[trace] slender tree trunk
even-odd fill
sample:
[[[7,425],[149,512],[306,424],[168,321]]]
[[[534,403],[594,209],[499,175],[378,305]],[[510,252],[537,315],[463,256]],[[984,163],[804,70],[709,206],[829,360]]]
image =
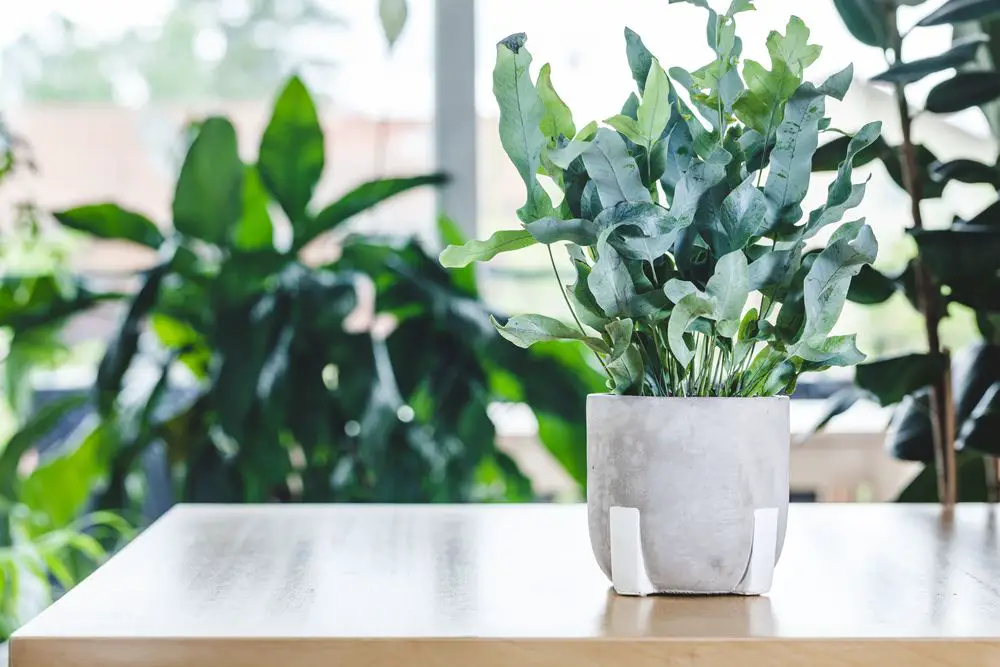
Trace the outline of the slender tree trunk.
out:
[[[953,507],[957,498],[954,443],[954,418],[950,382],[950,359],[941,346],[939,331],[941,312],[939,291],[932,276],[923,265],[918,256],[915,262],[915,279],[919,308],[924,318],[929,354],[944,357],[946,371],[940,375],[931,387],[930,414],[939,500],[947,508]],[[922,197],[922,181],[917,153],[912,137],[912,119],[906,98],[904,85],[898,83],[895,87],[895,95],[899,114],[902,136],[902,154],[901,165],[903,180],[911,201],[911,213],[914,229],[924,228],[920,204]],[[900,60],[902,40],[896,21],[895,7],[890,3],[887,10],[891,46],[896,62]]]

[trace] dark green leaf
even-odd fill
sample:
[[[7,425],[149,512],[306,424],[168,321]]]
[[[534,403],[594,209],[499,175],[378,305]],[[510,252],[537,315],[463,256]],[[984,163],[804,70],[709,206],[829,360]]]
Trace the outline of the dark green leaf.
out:
[[[155,249],[163,243],[164,237],[155,224],[142,215],[124,209],[115,204],[98,204],[79,207],[52,214],[64,226],[93,235],[100,238],[131,241]]]
[[[813,156],[812,171],[836,171],[841,165],[852,138],[851,136],[840,136],[835,139],[824,144],[817,149]],[[854,154],[852,161],[852,167],[859,167],[880,158],[883,153],[890,150],[881,137],[877,137],[871,144]]]
[[[961,229],[937,230],[912,230],[911,233],[916,241],[923,262],[935,277],[944,284],[959,283],[966,279],[975,279],[980,280],[988,276],[995,276],[1000,269],[1000,226],[977,226],[965,225]]]
[[[997,184],[1000,172],[994,167],[969,159],[958,159],[944,163],[932,163],[930,167],[930,175],[935,182],[944,183],[954,180],[967,183],[980,183]]]
[[[824,401],[822,412],[816,421],[804,430],[799,438],[799,442],[805,442],[826,427],[828,423],[854,406],[858,401],[869,398],[868,393],[856,386],[852,385],[839,390]]]
[[[967,420],[990,386],[1000,380],[1000,347],[991,344],[975,343],[956,353],[953,358],[952,375],[956,424],[960,427]]]
[[[305,219],[306,209],[312,197],[314,189],[323,172],[325,156],[324,138],[313,99],[303,82],[296,76],[289,80],[276,101],[270,121],[262,137],[257,168],[263,182],[281,206],[296,230]]]
[[[944,70],[959,67],[974,60],[979,49],[986,40],[984,36],[975,36],[956,41],[948,51],[943,54],[913,61],[896,63],[880,74],[872,78],[873,81],[881,81],[893,83],[908,84],[918,81],[930,74]]]
[[[466,295],[474,298],[478,298],[478,290],[475,267],[469,266],[462,268],[455,268],[450,271],[452,282],[458,289]],[[441,241],[445,246],[452,245],[461,245],[465,243],[466,239],[457,224],[447,216],[441,215],[438,219],[438,228]]]
[[[865,264],[857,275],[853,278],[847,296],[848,300],[857,303],[868,305],[882,303],[894,295],[900,287],[896,280]]]
[[[640,36],[626,26],[625,30],[626,52],[628,63],[634,79],[641,94],[643,91],[647,80],[653,57],[644,44]]]
[[[895,409],[886,438],[886,444],[890,453],[897,459],[928,463],[934,461],[933,437],[931,428],[930,393],[928,389],[922,389],[906,396]]]
[[[959,454],[956,458],[957,469],[956,476],[959,502],[988,502],[984,456],[970,452]],[[939,503],[935,468],[932,463],[926,466],[900,494],[897,498],[897,502],[916,503]]]
[[[950,113],[985,104],[1000,97],[1000,76],[995,72],[960,72],[954,76],[936,85],[928,94],[925,105],[926,110],[935,113]]]
[[[1000,455],[1000,380],[988,389],[969,417],[962,425],[956,444],[957,448],[977,451],[996,456]]]
[[[380,179],[363,183],[320,211],[314,218],[303,221],[295,230],[294,247],[300,249],[320,235],[334,229],[350,218],[373,207],[394,196],[415,188],[430,185],[439,185],[448,181],[444,174],[437,173],[412,177]]]
[[[887,406],[900,402],[905,396],[932,384],[941,376],[947,364],[947,359],[941,355],[919,354],[909,354],[902,356],[884,359],[858,365],[856,371],[855,382],[858,386],[872,394],[882,406]]]
[[[917,25],[921,27],[931,26],[968,21],[975,21],[989,18],[1000,14],[1000,9],[995,0],[949,0],[933,12],[919,21]]]
[[[173,203],[173,220],[175,229],[183,234],[220,245],[225,245],[242,214],[244,167],[239,157],[235,130],[229,121],[223,118],[211,117],[203,123],[184,160],[176,186]]]
[[[150,313],[157,301],[161,283],[170,270],[170,262],[165,262],[148,271],[142,286],[132,299],[118,331],[109,344],[98,368],[96,383],[98,409],[102,415],[109,415],[122,388],[123,377],[131,365],[138,349],[139,338],[146,315]]]
[[[870,0],[834,0],[834,4],[843,21],[853,36],[864,44],[884,49],[890,47],[888,26],[886,12],[879,4]],[[894,11],[893,7],[888,11]]]
[[[598,304],[588,285],[588,279],[591,272],[591,267],[582,248],[573,244],[568,244],[567,249],[577,275],[576,281],[567,287],[567,295],[574,306],[574,310],[583,323],[597,330],[601,330],[607,318]]]

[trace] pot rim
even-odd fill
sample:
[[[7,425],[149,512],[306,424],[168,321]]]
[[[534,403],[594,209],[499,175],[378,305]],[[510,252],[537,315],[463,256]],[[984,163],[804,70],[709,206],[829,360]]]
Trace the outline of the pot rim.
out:
[[[635,401],[676,401],[680,402],[703,401],[745,402],[768,401],[789,401],[790,397],[786,395],[743,397],[677,397],[620,395],[605,393],[592,393],[587,395],[587,400],[609,400],[618,401],[622,400]]]

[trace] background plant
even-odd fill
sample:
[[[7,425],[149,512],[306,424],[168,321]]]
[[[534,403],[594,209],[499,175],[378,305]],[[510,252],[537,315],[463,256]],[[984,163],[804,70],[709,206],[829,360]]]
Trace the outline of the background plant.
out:
[[[138,277],[139,287],[124,296],[89,292],[85,275],[75,296],[49,302],[39,309],[42,318],[84,310],[101,299],[124,297],[124,317],[99,367],[93,397],[100,418],[95,424],[110,441],[107,480],[97,488],[99,507],[138,509],[155,477],[149,459],[159,450],[167,460],[174,499],[193,501],[449,501],[533,498],[531,485],[508,455],[498,449],[487,407],[497,399],[525,400],[537,408],[542,439],[577,479],[582,479],[582,398],[597,376],[576,353],[563,347],[495,356],[499,336],[483,324],[489,315],[478,299],[473,275],[445,273],[415,241],[342,234],[354,216],[401,192],[444,181],[439,174],[365,182],[333,203],[317,205],[312,193],[324,169],[323,133],[312,98],[300,80],[293,78],[279,95],[254,163],[245,165],[237,151],[235,130],[225,118],[210,118],[199,124],[178,177],[169,234],[140,214],[109,204],[88,205],[54,214],[62,225],[97,237],[129,241],[156,250],[157,262]],[[341,259],[321,266],[307,265],[300,254],[314,239],[332,232],[340,234]],[[357,319],[362,282],[375,285],[374,317]],[[283,244],[274,229],[287,225],[291,238]],[[21,336],[31,326],[6,321]],[[389,328],[371,327],[385,316],[392,318]],[[453,227],[443,220],[443,232],[454,235]]]
[[[88,512],[89,491],[100,479],[101,438],[90,437],[72,449],[53,447],[39,458],[37,449],[47,431],[83,402],[74,396],[39,406],[30,388],[32,372],[65,362],[73,354],[59,336],[58,322],[39,316],[35,306],[61,289],[70,292],[74,285],[59,269],[66,249],[62,241],[41,234],[42,214],[31,202],[18,203],[12,221],[0,238],[0,312],[6,320],[12,316],[25,326],[23,334],[4,341],[7,348],[3,361],[3,408],[0,412],[4,443],[0,456],[0,641],[6,640],[15,629],[92,571],[130,532],[128,525],[112,512]],[[14,173],[33,167],[27,146],[9,132],[0,120],[0,186]]]
[[[897,5],[906,3],[835,0],[839,12],[856,39],[885,51],[888,69],[872,80],[890,86],[896,99],[903,142],[895,147],[879,138],[854,158],[855,167],[878,158],[910,197],[912,225],[908,231],[916,243],[917,255],[901,274],[890,276],[866,267],[855,282],[850,297],[862,303],[880,303],[901,290],[924,317],[928,352],[877,360],[857,367],[856,388],[835,398],[830,415],[838,414],[860,397],[869,397],[884,405],[898,404],[886,443],[897,458],[922,462],[928,465],[901,496],[901,500],[939,500],[948,505],[960,500],[997,500],[996,455],[1000,454],[1000,420],[1000,203],[994,203],[968,221],[956,217],[947,228],[929,229],[919,203],[942,195],[950,181],[1000,186],[1000,167],[965,159],[941,162],[913,137],[912,122],[917,113],[947,114],[980,106],[997,132],[994,100],[1000,97],[1000,77],[995,68],[1000,45],[996,40],[1000,4],[989,0],[950,0],[917,22],[913,29],[952,24],[957,37],[947,53],[914,61],[902,61],[899,56],[905,35],[898,26]],[[953,303],[973,308],[983,341],[952,359],[940,340],[939,328]],[[924,110],[913,111],[906,99],[906,87],[931,74],[953,69],[958,72],[929,91]],[[839,139],[820,148],[814,159],[814,169],[830,169],[847,141]]]
[[[804,81],[804,69],[818,57],[821,48],[808,43],[809,31],[796,16],[789,21],[785,35],[772,31],[767,40],[771,69],[752,60],[741,62],[742,42],[736,34],[736,15],[755,8],[748,0],[735,0],[723,15],[694,0],[708,10],[708,40],[716,59],[694,72],[663,68],[635,33],[626,29],[626,55],[640,95],[631,94],[618,116],[577,129],[569,109],[556,93],[546,64],[532,80],[525,34],[512,35],[498,44],[493,88],[500,108],[500,140],[527,187],[526,203],[517,211],[524,229],[500,231],[488,239],[447,248],[440,257],[444,266],[459,267],[537,243],[566,243],[578,280],[564,289],[554,259],[552,264],[575,326],[542,315],[517,315],[498,327],[501,335],[522,348],[545,340],[580,340],[593,351],[608,375],[608,386],[619,394],[662,396],[766,396],[793,391],[799,373],[862,361],[853,336],[832,335],[853,276],[875,259],[878,244],[863,219],[837,226],[826,248],[814,247],[815,237],[861,201],[866,185],[851,183],[853,158],[879,138],[879,123],[868,124],[851,141],[825,204],[804,217],[801,205],[808,189],[811,162],[820,133],[829,129],[824,98],[844,96],[853,76],[851,66],[817,87]],[[551,178],[563,200],[554,202],[538,175]],[[754,307],[746,309],[751,293],[759,294]]]

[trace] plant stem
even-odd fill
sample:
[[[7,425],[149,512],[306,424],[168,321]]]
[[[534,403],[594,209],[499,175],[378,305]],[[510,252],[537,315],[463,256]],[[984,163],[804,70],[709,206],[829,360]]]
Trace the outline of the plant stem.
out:
[[[954,417],[950,391],[950,371],[946,370],[931,385],[930,415],[939,500],[948,509],[952,508],[957,498],[954,441]],[[902,135],[902,156],[901,165],[904,184],[910,198],[913,229],[923,229],[923,223],[920,205],[922,198],[922,180],[919,173],[919,164],[912,136],[912,121],[903,83],[895,85],[895,94]],[[944,356],[947,363],[948,355],[941,347],[939,328],[941,318],[940,297],[933,277],[922,263],[918,252],[915,262],[915,279],[919,309],[924,318],[929,352],[932,356]],[[901,61],[902,38],[899,32],[894,5],[890,3],[884,6],[888,20],[889,35],[896,62]]]
[[[557,268],[552,251],[551,246],[547,244],[546,246],[554,274],[556,278],[558,287],[561,294],[573,319],[582,335],[587,336],[587,334],[582,323],[579,319],[569,300]],[[609,378],[613,383],[613,378],[607,366],[598,353],[594,350],[593,354]]]

